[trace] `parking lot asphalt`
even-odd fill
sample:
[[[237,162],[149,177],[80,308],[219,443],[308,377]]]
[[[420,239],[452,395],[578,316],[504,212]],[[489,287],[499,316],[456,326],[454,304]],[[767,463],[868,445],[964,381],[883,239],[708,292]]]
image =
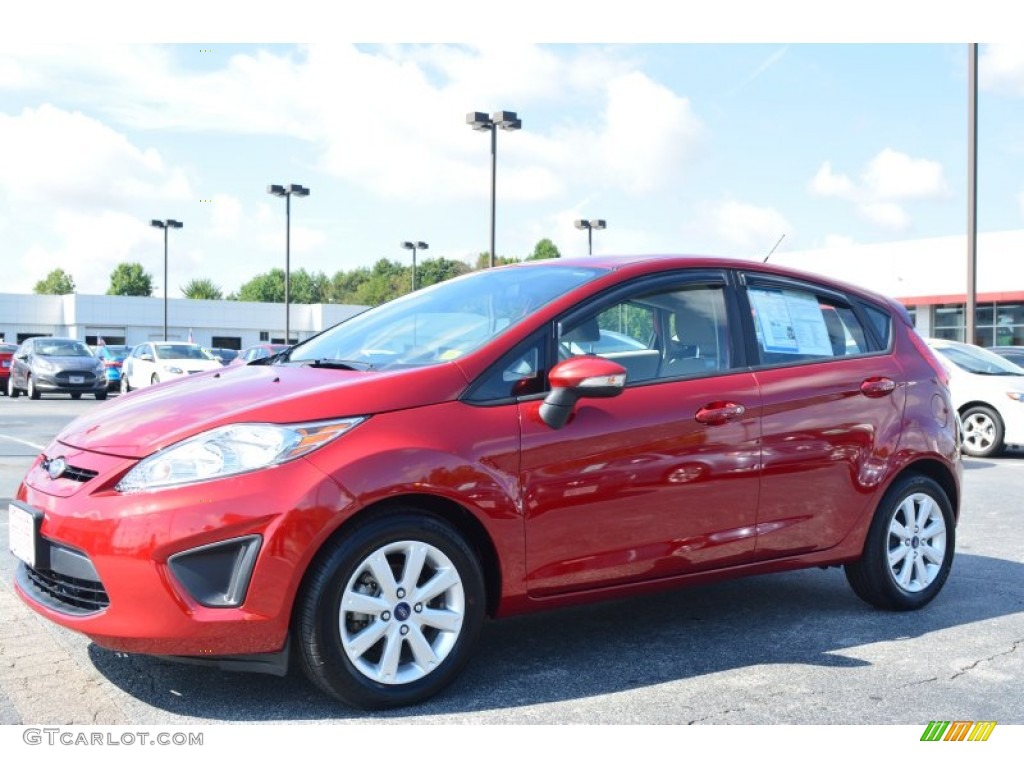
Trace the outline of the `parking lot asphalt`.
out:
[[[81,636],[49,624],[21,603],[11,588],[14,559],[7,547],[7,517],[0,515],[0,724],[123,725],[150,724],[298,723],[565,724],[926,724],[933,720],[994,720],[1001,724],[1024,724],[1024,588],[1024,452],[1015,451],[994,460],[966,460],[963,505],[953,572],[941,595],[923,611],[891,614],[868,607],[852,594],[840,569],[798,571],[685,589],[653,596],[489,622],[467,671],[440,697],[411,709],[372,714],[350,710],[319,693],[296,673],[286,678],[224,672],[106,651]],[[0,502],[5,510],[33,456],[71,419],[104,403],[55,397],[39,400],[0,398]]]

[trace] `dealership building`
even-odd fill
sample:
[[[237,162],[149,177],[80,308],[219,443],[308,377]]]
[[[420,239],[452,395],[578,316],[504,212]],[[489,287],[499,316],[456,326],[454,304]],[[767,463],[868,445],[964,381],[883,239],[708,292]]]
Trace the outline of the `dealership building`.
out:
[[[105,343],[134,345],[148,341],[164,339],[164,298],[69,294],[65,295],[0,294],[0,339],[16,344],[31,336],[50,335],[76,338],[95,345],[101,337]],[[191,338],[203,346],[242,349],[264,342],[284,343],[285,309],[284,304],[175,298],[167,300],[167,340],[184,340]],[[289,330],[293,342],[305,339],[364,310],[365,306],[322,304],[309,305],[291,304]]]
[[[770,262],[849,282],[898,299],[907,307],[922,335],[964,340],[967,279],[967,240],[966,235],[875,244],[838,246],[817,250],[771,253]],[[135,344],[164,338],[164,298],[71,294],[70,295],[0,294],[0,339],[18,343],[33,335],[73,336],[94,345],[100,337],[108,344]],[[1024,230],[979,234],[977,244],[976,343],[983,345],[1024,345]],[[168,334],[170,340],[193,340],[205,346],[241,349],[263,342],[283,343],[285,318],[283,304],[181,299],[167,300]],[[366,309],[362,306],[322,304],[310,305],[291,304],[290,327],[292,342],[300,341]]]

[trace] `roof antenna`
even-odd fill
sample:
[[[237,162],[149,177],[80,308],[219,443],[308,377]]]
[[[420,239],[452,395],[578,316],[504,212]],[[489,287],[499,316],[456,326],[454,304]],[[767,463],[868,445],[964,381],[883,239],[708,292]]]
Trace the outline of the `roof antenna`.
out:
[[[762,263],[767,263],[769,258],[776,249],[785,237],[785,233],[783,233],[775,244],[768,253],[764,259]]]

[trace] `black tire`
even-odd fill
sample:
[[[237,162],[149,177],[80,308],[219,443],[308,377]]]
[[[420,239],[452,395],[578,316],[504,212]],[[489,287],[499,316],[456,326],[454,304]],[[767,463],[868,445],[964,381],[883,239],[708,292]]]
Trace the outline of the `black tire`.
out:
[[[70,393],[70,395],[71,399],[76,400],[82,399],[81,398],[81,393],[79,392],[72,392],[74,393]]]
[[[26,379],[27,395],[31,400],[39,400],[41,397],[41,392],[35,387],[33,378],[30,374]]]
[[[985,458],[1000,454],[1004,448],[1004,424],[998,413],[990,407],[978,405],[966,409],[961,416],[964,430],[963,451],[967,455],[978,458]]]
[[[129,383],[128,377],[126,374],[122,373],[120,385],[120,391],[122,394],[126,394],[132,390],[132,389]]]
[[[97,391],[95,394],[95,399],[101,401],[107,399],[108,394],[105,390],[103,391]]]
[[[946,493],[937,482],[923,475],[907,475],[899,480],[887,491],[878,507],[866,538],[861,560],[845,565],[846,577],[854,591],[861,599],[879,608],[897,611],[916,610],[926,605],[939,593],[949,575],[955,551],[955,524],[952,505]]]
[[[418,510],[401,510],[374,517],[328,544],[311,565],[297,600],[294,625],[296,654],[305,673],[317,687],[351,707],[381,709],[410,705],[430,698],[453,681],[468,660],[483,621],[485,592],[479,560],[463,538],[443,520]],[[411,587],[421,588],[451,568],[456,579],[432,598],[428,592],[420,603]],[[412,579],[403,572],[417,549],[426,553]],[[371,558],[388,565],[390,574],[372,570]],[[364,636],[377,638],[363,648],[358,646]],[[417,662],[429,658],[426,672]],[[353,609],[357,601],[363,601],[361,613]],[[413,655],[418,645],[422,659]],[[388,656],[394,661],[388,673]]]
[[[20,390],[15,387],[14,384],[13,371],[8,379],[7,392],[8,396],[12,398],[16,398],[20,396]]]
[[[154,373],[151,377],[151,385],[155,385],[160,383],[160,379],[156,373]]]

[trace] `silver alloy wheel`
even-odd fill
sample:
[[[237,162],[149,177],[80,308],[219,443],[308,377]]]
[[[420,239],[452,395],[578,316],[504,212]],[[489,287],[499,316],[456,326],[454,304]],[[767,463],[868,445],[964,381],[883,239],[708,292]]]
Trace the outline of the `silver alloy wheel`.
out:
[[[440,549],[420,541],[404,540],[381,546],[358,565],[344,589],[339,618],[340,637],[345,654],[358,671],[374,682],[389,685],[400,685],[416,681],[429,674],[443,662],[458,641],[466,611],[466,599],[460,575],[451,561]]]
[[[963,421],[964,435],[964,443],[972,453],[982,453],[990,449],[996,441],[996,425],[993,419],[987,413],[980,411],[971,412]]]
[[[892,580],[903,590],[913,593],[926,589],[937,577],[946,557],[947,535],[942,509],[933,497],[925,493],[914,493],[903,500],[894,512],[889,524],[888,539],[888,563]]]

